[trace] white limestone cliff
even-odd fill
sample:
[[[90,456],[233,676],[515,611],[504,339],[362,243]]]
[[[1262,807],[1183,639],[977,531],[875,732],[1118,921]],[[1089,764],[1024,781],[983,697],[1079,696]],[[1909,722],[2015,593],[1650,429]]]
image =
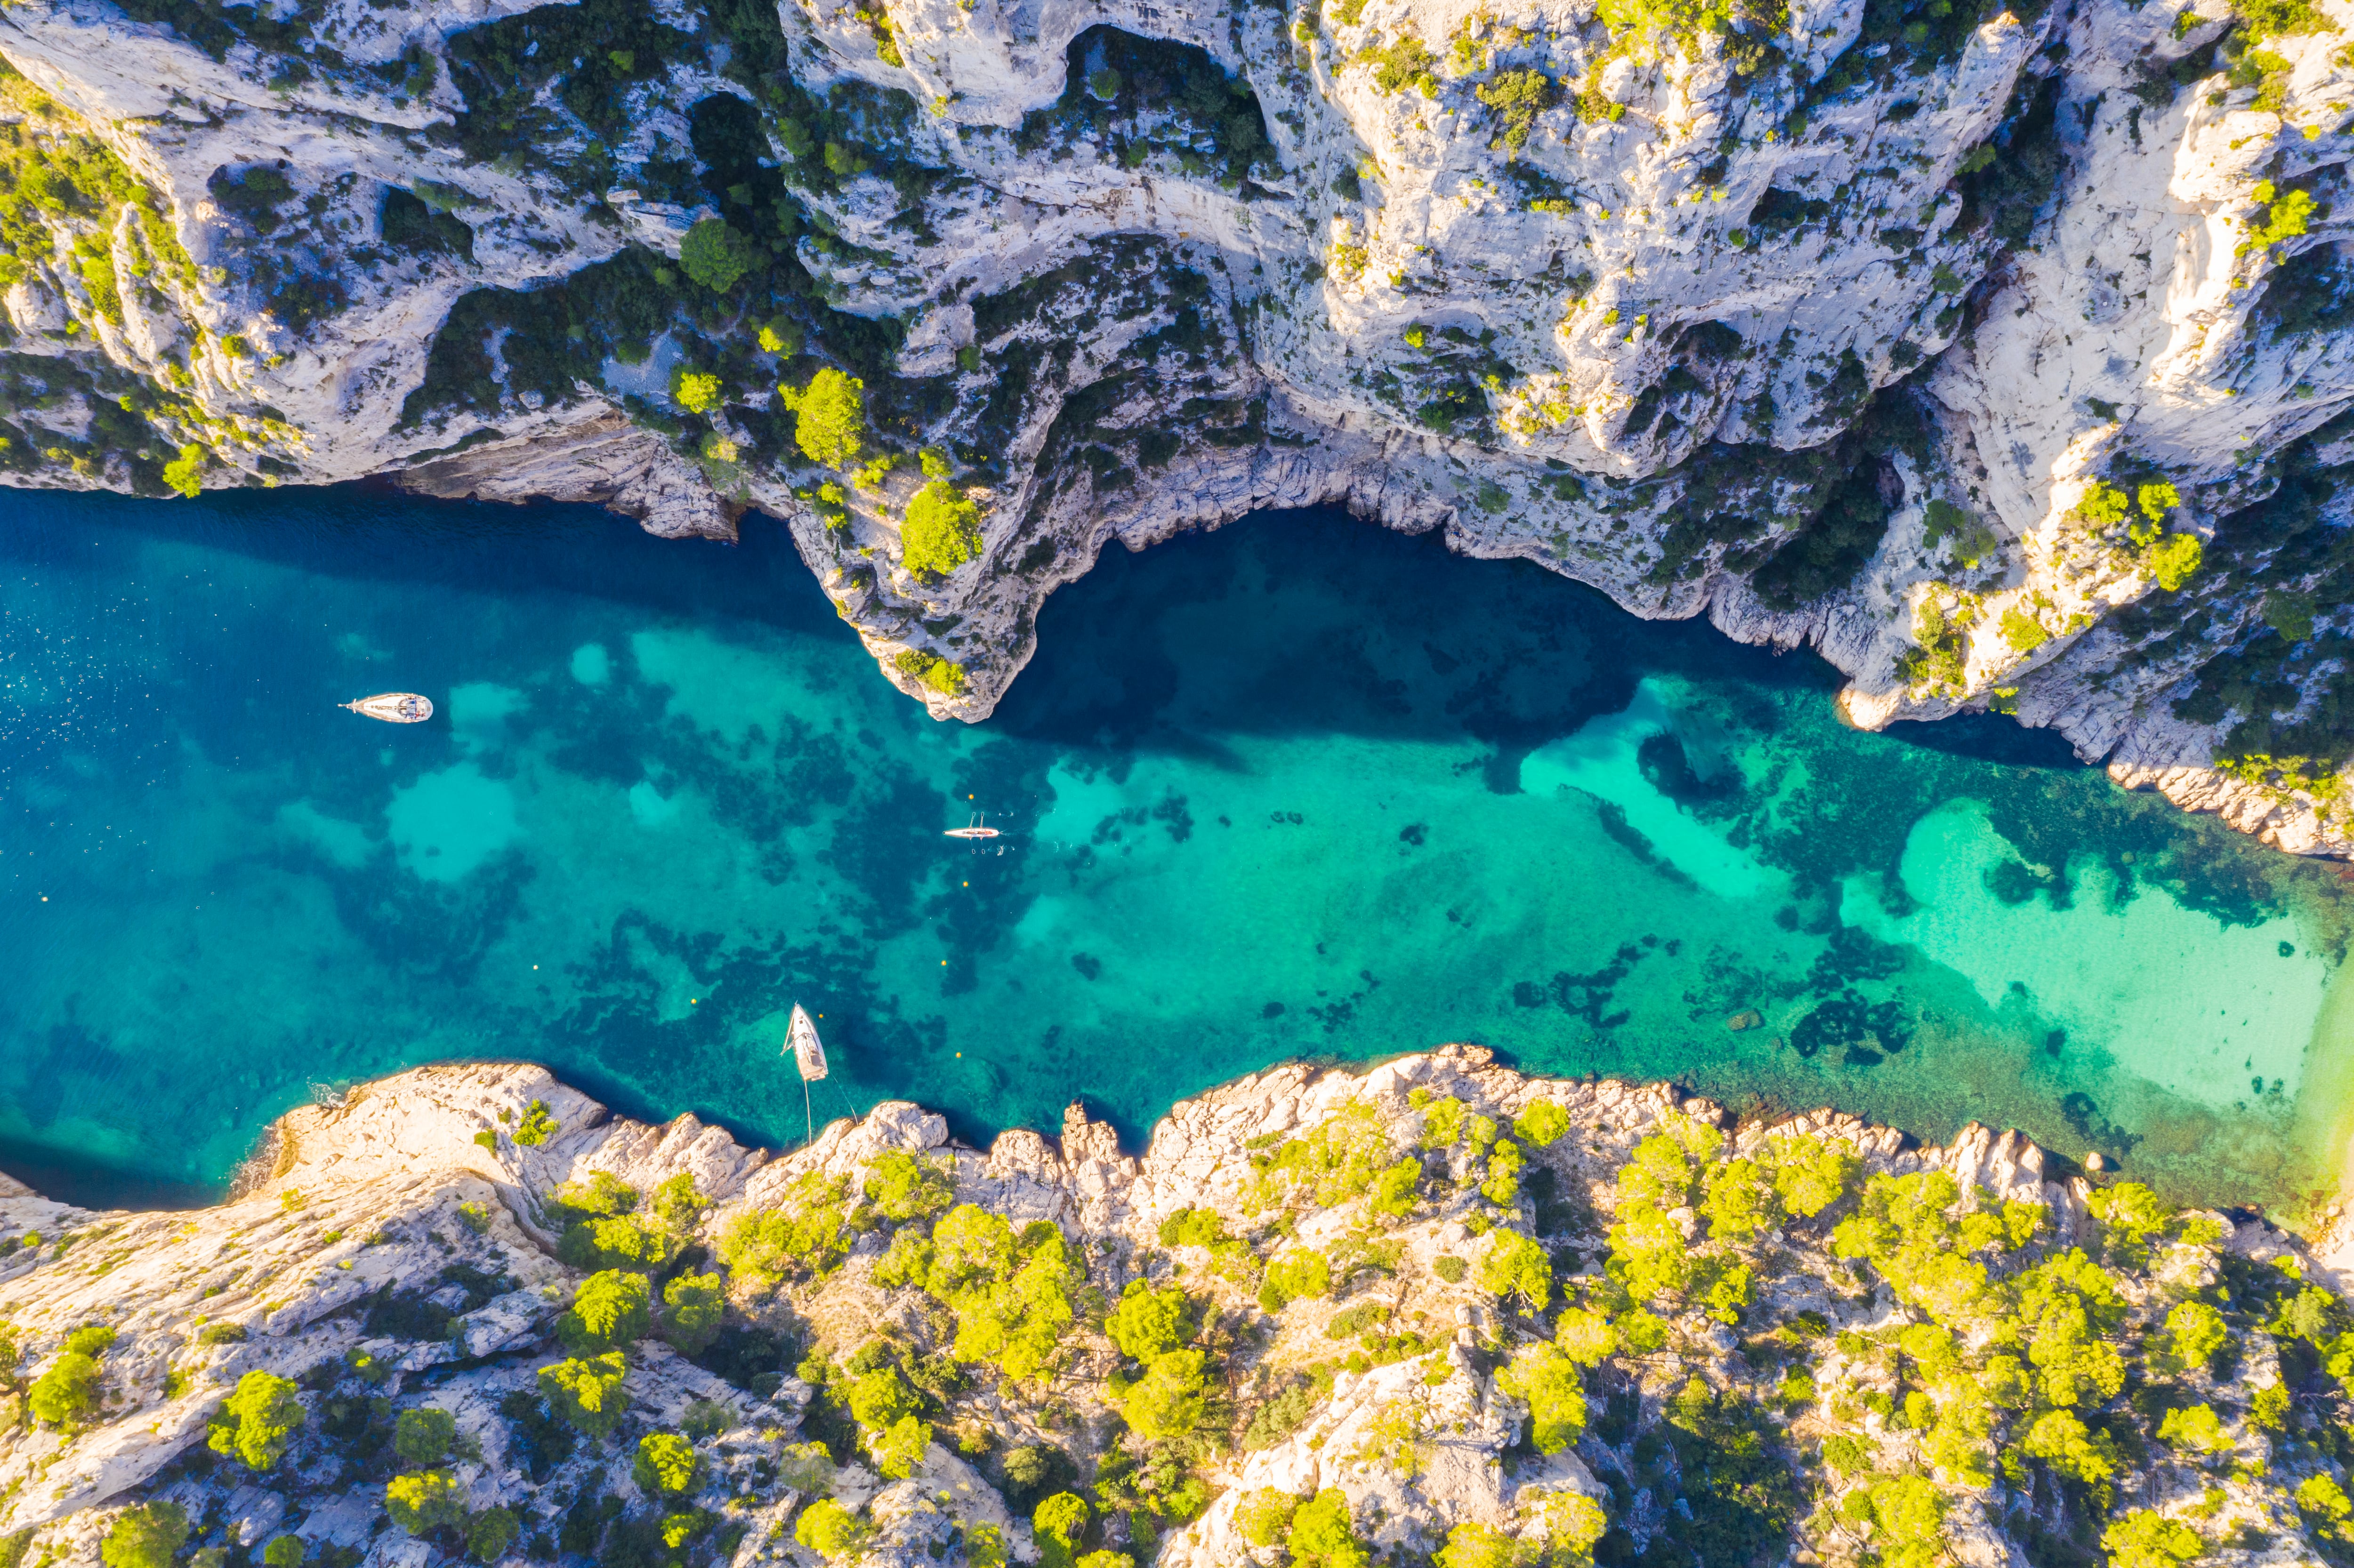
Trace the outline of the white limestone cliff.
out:
[[[1477,555],[1536,559],[1650,617],[1705,614],[1739,639],[1815,645],[1850,677],[1844,711],[1865,726],[1989,705],[2060,731],[2116,774],[2306,853],[2350,850],[2330,759],[2270,758],[2253,687],[2215,674],[2199,722],[2172,711],[2216,655],[2247,648],[2285,600],[2319,601],[2288,664],[2289,721],[2327,705],[2335,559],[2276,559],[2257,507],[2293,472],[2325,471],[2347,454],[2303,441],[2354,399],[2347,334],[2327,309],[2290,331],[2273,291],[2333,287],[2349,104],[2341,0],[2320,0],[2260,34],[2174,1],[2065,0],[1973,13],[1853,0],[1739,7],[1713,32],[1616,0],[1352,0],[1324,6],[794,0],[767,22],[678,2],[617,9],[663,45],[556,59],[564,9],[476,0],[331,6],[264,29],[200,0],[27,0],[0,15],[20,130],[37,149],[93,136],[143,193],[23,211],[9,289],[8,482],[119,487],[332,481],[390,472],[428,494],[596,500],[666,534],[730,535],[747,507],[776,514],[890,677],[941,716],[984,716],[1032,652],[1037,605],[1114,539],[1134,547],[1267,506],[1333,503]],[[863,361],[896,410],[866,452],[930,447],[981,514],[970,558],[943,573],[907,571],[898,530],[922,477],[911,460],[824,495],[770,387],[848,355],[832,323],[895,323],[896,358]],[[768,243],[811,291],[710,297],[670,262],[697,220],[769,221],[695,178],[695,111],[716,95],[758,106],[760,139],[733,151],[787,192]],[[1077,82],[1120,37],[1191,46],[1232,79],[1225,100],[1185,104]],[[605,262],[652,253],[671,317],[649,340],[578,304],[567,330],[519,316]],[[2160,589],[2154,544],[2101,518],[2110,484],[2173,486],[2151,522],[2208,546],[2186,587]],[[679,402],[674,370],[724,371],[709,407]],[[750,345],[780,302],[804,352]],[[533,39],[513,58],[468,52],[501,26]]]

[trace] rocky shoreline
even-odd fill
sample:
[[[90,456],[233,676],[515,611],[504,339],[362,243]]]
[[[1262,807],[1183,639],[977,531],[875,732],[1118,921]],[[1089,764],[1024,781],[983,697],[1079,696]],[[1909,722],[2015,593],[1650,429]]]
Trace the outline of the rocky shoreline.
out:
[[[1074,1106],[1058,1140],[1021,1129],[970,1150],[917,1106],[888,1102],[787,1155],[748,1148],[690,1116],[658,1128],[620,1118],[533,1065],[452,1065],[407,1072],[281,1118],[260,1176],[223,1205],[190,1213],[88,1213],[0,1184],[0,1562],[156,1568],[170,1562],[423,1568],[435,1562],[758,1564],[1425,1563],[1868,1562],[1925,1517],[1935,1554],[1980,1568],[2034,1562],[2062,1538],[2133,1564],[2103,1533],[2129,1526],[2233,1562],[2338,1561],[2343,1355],[2354,1358],[2331,1241],[2148,1207],[2146,1190],[2053,1174],[2028,1139],[1972,1126],[1942,1149],[1829,1111],[1744,1128],[1667,1086],[1534,1079],[1455,1045],[1354,1072],[1278,1066],[1175,1106],[1138,1155]],[[2046,1351],[2073,1332],[2080,1363],[2063,1378]],[[1754,1535],[1735,1559],[1712,1530]]]

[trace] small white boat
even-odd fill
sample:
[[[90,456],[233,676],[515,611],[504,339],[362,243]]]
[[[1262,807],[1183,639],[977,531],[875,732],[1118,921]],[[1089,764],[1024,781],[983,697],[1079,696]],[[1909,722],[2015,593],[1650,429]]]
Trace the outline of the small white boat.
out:
[[[388,723],[410,724],[423,722],[432,717],[435,709],[429,698],[414,693],[384,693],[339,705],[360,715]]]
[[[788,1037],[784,1049],[794,1056],[800,1075],[804,1084],[805,1117],[805,1141],[813,1139],[813,1125],[809,1100],[809,1083],[828,1077],[829,1066],[823,1047],[810,1014],[797,1002],[791,1010]]]
[[[797,1003],[792,1009],[786,1048],[794,1055],[800,1074],[806,1083],[828,1077],[829,1068],[824,1050],[809,1013]]]
[[[966,827],[945,831],[944,836],[962,840],[986,840],[1000,836],[1000,830],[985,826],[985,814],[977,814]]]

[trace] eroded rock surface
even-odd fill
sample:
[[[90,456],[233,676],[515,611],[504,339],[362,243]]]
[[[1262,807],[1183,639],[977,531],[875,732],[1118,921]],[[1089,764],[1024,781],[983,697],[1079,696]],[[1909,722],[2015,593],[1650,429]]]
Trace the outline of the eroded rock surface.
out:
[[[2178,1531],[2217,1562],[2308,1562],[2340,1551],[2347,1477],[2335,1442],[2353,1335],[2331,1257],[2260,1223],[2169,1213],[2143,1189],[2063,1172],[2020,1135],[1970,1126],[1942,1150],[1830,1111],[1744,1126],[1667,1087],[1529,1078],[1458,1045],[1352,1073],[1279,1066],[1178,1105],[1135,1155],[1075,1106],[1059,1141],[1013,1130],[985,1151],[957,1145],[938,1115],[889,1102],[788,1155],[751,1150],[690,1117],[659,1128],[616,1118],[535,1066],[419,1068],[283,1118],[234,1201],[193,1213],[86,1213],[0,1188],[0,1339],[15,1351],[0,1455],[0,1547],[15,1561],[96,1564],[101,1542],[164,1517],[198,1563],[243,1562],[291,1536],[313,1563],[426,1568],[437,1561],[732,1563],[1066,1562],[1269,1565],[1341,1549],[1395,1564],[1492,1546],[1498,1562],[1726,1561],[1871,1563],[1903,1540],[1985,1568],[2114,1530]],[[623,1406],[589,1420],[556,1393],[608,1334]],[[616,1329],[598,1315],[599,1293],[651,1282],[649,1316]],[[273,1387],[284,1402],[264,1446],[239,1404]],[[96,1359],[96,1384],[80,1404],[60,1395],[76,1354]]]
[[[974,0],[370,3],[256,10],[203,0],[27,0],[0,15],[10,105],[0,480],[150,491],[396,474],[429,494],[599,501],[664,534],[730,535],[748,507],[776,514],[889,676],[941,716],[984,716],[1032,652],[1037,607],[1115,539],[1134,548],[1261,507],[1331,503],[1480,556],[1536,559],[1650,617],[1702,614],[1743,640],[1813,644],[1850,677],[1845,711],[1866,726],[1988,705],[2058,729],[2117,775],[2301,853],[2344,853],[2341,664],[2349,305],[2339,235],[2353,79],[2338,0],[2199,12],[2180,0],[1747,0],[1703,12],[1617,0],[1373,0],[1080,5]],[[862,419],[824,433],[792,406],[827,371],[859,380]]]

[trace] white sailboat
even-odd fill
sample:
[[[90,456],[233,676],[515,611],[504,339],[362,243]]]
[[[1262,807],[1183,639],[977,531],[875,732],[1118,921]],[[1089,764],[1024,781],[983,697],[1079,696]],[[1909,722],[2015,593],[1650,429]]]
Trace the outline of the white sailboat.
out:
[[[385,722],[404,724],[423,722],[432,717],[435,709],[429,699],[419,694],[404,693],[384,693],[338,705],[358,714]]]
[[[989,827],[985,823],[985,814],[977,814],[966,827],[944,831],[944,836],[965,840],[984,840],[1000,836],[1000,830]]]
[[[824,1049],[811,1019],[803,1007],[796,1002],[791,1012],[788,1036],[784,1049],[794,1056],[799,1073],[804,1084],[805,1117],[805,1139],[813,1138],[813,1120],[811,1109],[808,1085],[828,1076],[829,1067]]]

